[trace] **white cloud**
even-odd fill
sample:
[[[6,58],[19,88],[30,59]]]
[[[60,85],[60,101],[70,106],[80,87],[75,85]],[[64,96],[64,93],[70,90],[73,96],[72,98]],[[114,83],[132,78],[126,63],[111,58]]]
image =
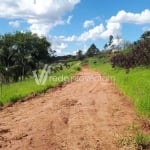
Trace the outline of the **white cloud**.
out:
[[[101,37],[101,35],[104,31],[105,30],[103,24],[101,24],[99,25],[94,27],[94,28],[87,31],[83,33],[78,37],[78,41],[84,41],[91,40],[95,40]]]
[[[72,55],[77,55],[77,52],[80,50],[74,50],[72,53]]]
[[[106,21],[106,27],[102,24],[95,26],[91,29],[90,30],[83,33],[78,37],[79,41],[83,41],[99,39],[105,39],[109,37],[111,35],[115,36],[119,34],[120,34],[122,26],[123,23],[138,24],[150,24],[150,10],[146,9],[147,10],[143,10],[141,13],[137,13],[127,12],[123,10],[119,11],[116,15],[117,16],[112,16],[111,18]],[[85,28],[89,26],[87,25],[92,25],[92,22],[89,21],[88,23],[88,21],[84,23],[84,26]],[[147,29],[149,29],[148,27]]]
[[[83,24],[84,29],[85,28],[88,28],[95,25],[94,21],[92,20],[86,20]]]
[[[52,44],[52,48],[54,51],[55,49],[58,55],[59,55],[63,53],[63,50],[67,48],[69,46],[65,43],[59,43],[61,42],[57,43],[58,42]]]
[[[114,37],[112,43],[109,47],[109,48],[113,48],[111,47],[114,46],[114,48],[119,48],[123,43],[125,41],[118,35]],[[118,47],[118,46],[119,46],[119,47]]]
[[[66,41],[64,40],[68,37],[62,36],[53,36],[49,35],[48,39],[51,43],[52,45],[52,49],[56,50],[56,51],[58,55],[67,54],[63,52],[66,50],[64,49],[68,48],[68,45]]]
[[[140,13],[135,13],[127,12],[123,10],[119,11],[116,16],[112,16],[109,20],[109,22],[114,22],[125,23],[140,24],[145,24],[150,23],[150,10],[146,9]]]
[[[4,0],[0,0],[0,18],[15,19],[22,19],[28,22],[30,26],[29,29],[34,33],[38,33],[39,35],[44,34],[48,34],[51,29],[55,26],[57,25],[64,24],[64,22],[62,18],[66,13],[72,10],[75,6],[77,4],[81,1],[79,0],[43,0],[45,1],[40,0],[36,0],[36,2],[35,4],[33,0]]]
[[[94,19],[98,21],[101,21],[101,17],[100,16],[96,16]]]
[[[64,37],[63,41],[68,42],[73,42],[77,40],[77,36],[73,35],[72,36]]]
[[[20,22],[16,20],[17,21],[11,21],[10,20],[9,25],[15,28],[18,28],[20,26]]]
[[[111,18],[106,21],[106,27],[102,24],[99,25],[94,27],[88,31],[85,32],[80,35],[78,39],[79,39],[79,41],[95,40],[98,39],[105,39],[109,37],[111,35],[115,36],[119,34],[120,34],[122,26],[123,23],[138,24],[150,24],[150,10],[147,9],[141,12],[142,13],[137,13],[127,12],[123,10],[119,11],[116,15],[117,16],[112,16]],[[91,25],[93,25],[92,22],[93,21],[89,22],[88,21],[84,23],[84,26],[85,28]]]
[[[116,23],[108,22],[106,26],[106,28],[104,32],[102,33],[101,33],[100,37],[103,39],[105,39],[109,37],[111,35],[115,36],[119,34],[121,29],[121,24],[120,23]]]
[[[60,43],[77,42],[77,43],[84,42],[89,41],[87,40],[92,40],[105,39],[109,37],[110,35],[114,35],[114,36],[118,35],[121,28],[121,25],[117,23],[107,23],[107,25],[105,29],[103,25],[104,24],[100,24],[89,30],[84,32],[80,35],[78,36],[74,35],[70,36],[62,36],[64,35],[58,36],[50,36],[49,38],[52,43],[52,45],[58,45],[56,44],[60,45]],[[87,47],[85,44],[83,49],[83,47],[81,48],[85,51],[87,48]],[[62,47],[64,45],[61,45],[61,48],[65,49],[66,48]],[[60,52],[60,47],[55,47],[59,49]],[[114,45],[116,43],[115,39],[114,41]]]
[[[135,13],[127,12],[123,10],[119,11],[116,16],[113,16],[108,20],[107,21],[106,29],[101,35],[102,38],[108,38],[110,34],[115,36],[119,34],[120,34],[121,28],[123,23],[138,24],[146,24],[150,23],[150,10],[147,9],[145,10],[140,13]]]
[[[73,17],[74,16],[69,16],[66,22],[68,23],[66,24],[70,24]]]
[[[146,26],[141,29],[145,32],[146,31],[150,31],[150,27],[148,26]]]
[[[44,20],[43,21],[41,20],[35,20],[29,19],[28,22],[30,25],[29,29],[30,29],[31,32],[36,33],[39,35],[47,35],[50,30],[54,27],[58,25],[63,25],[64,23],[64,21],[62,20],[58,20],[52,23],[47,20],[48,21]]]
[[[74,35],[65,37],[66,36],[60,35],[62,36],[49,36],[50,41],[54,42],[58,41],[56,42],[72,42],[77,41],[77,39],[78,37]]]
[[[112,45],[116,46],[120,45],[123,41],[123,39],[119,38],[121,39],[114,38],[112,44]]]

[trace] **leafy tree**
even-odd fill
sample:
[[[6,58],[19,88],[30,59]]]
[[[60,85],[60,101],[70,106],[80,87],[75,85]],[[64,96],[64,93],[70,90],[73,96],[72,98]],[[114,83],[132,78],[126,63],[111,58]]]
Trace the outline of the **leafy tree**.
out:
[[[86,56],[91,57],[99,53],[99,49],[94,45],[96,44],[92,44],[88,49],[86,53]]]
[[[12,62],[12,58],[15,54],[15,52],[13,50],[14,36],[10,34],[6,34],[5,36],[1,36],[0,45],[0,58],[1,66],[3,63],[3,66],[8,67],[14,62]]]
[[[77,59],[82,60],[84,58],[83,51],[82,50],[78,50],[76,54],[77,55]]]
[[[145,39],[150,39],[150,31],[146,31],[141,35],[141,39],[147,40]]]
[[[111,48],[113,48],[114,45],[112,45],[114,37],[112,36],[114,35],[110,35],[109,37],[109,41],[104,45],[104,49]]]
[[[9,80],[16,81],[20,79],[18,78],[22,78],[23,79],[31,73],[33,69],[37,68],[42,61],[43,63],[47,62],[50,57],[48,50],[50,48],[51,44],[47,41],[45,37],[39,37],[35,34],[33,34],[30,32],[23,33],[19,32],[14,33],[16,34],[6,34],[2,36],[0,36],[0,66],[1,76],[6,79],[7,77],[7,83]]]
[[[104,48],[105,50],[108,46],[107,42],[104,46]]]
[[[114,35],[110,35],[109,38],[108,46],[109,44],[109,46],[112,45],[114,37],[112,36]]]

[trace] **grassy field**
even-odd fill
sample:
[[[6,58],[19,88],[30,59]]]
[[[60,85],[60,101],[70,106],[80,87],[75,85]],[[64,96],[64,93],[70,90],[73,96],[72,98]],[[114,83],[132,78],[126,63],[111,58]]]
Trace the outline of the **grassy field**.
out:
[[[111,67],[110,63],[106,62],[104,64],[104,60],[96,58],[91,58],[89,61],[90,66],[94,69],[101,72],[102,74],[107,76],[114,81],[118,88],[134,102],[135,107],[140,114],[150,118],[150,68],[142,67],[135,68],[130,70],[131,71],[127,74],[125,70],[120,68],[115,68],[115,69]],[[96,61],[97,63],[95,64],[92,62]]]
[[[2,88],[2,90],[0,94],[0,103],[5,104],[10,102],[14,102],[27,96],[33,93],[41,93],[45,91],[50,88],[54,87],[64,82],[69,79],[72,75],[80,69],[79,64],[80,63],[73,65],[71,68],[67,69],[65,69],[56,73],[52,75],[48,76],[46,83],[43,85],[37,85],[34,79],[34,77],[31,77],[31,78],[24,81],[21,81],[16,83],[12,83],[7,85],[3,85]]]

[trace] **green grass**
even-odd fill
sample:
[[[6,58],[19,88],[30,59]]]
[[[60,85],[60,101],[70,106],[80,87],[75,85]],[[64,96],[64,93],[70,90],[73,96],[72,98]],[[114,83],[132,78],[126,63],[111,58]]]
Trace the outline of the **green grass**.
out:
[[[101,72],[102,74],[107,76],[114,81],[118,88],[134,102],[135,107],[140,114],[150,118],[150,69],[145,67],[140,67],[132,69],[130,71],[127,75],[125,69],[117,68],[112,68],[110,63],[105,61],[97,58],[90,58],[89,61],[90,67]],[[92,63],[95,61],[97,61],[96,65]]]
[[[48,77],[48,78],[45,84],[43,85],[37,85],[33,77],[29,78],[31,79],[26,79],[25,81],[21,81],[16,83],[12,83],[7,85],[3,85],[2,88],[2,93],[0,93],[0,103],[7,104],[5,103],[15,102],[20,99],[24,98],[33,93],[41,93],[45,91],[50,88],[54,87],[64,82],[70,78],[71,78],[74,73],[80,70],[80,66],[79,63],[75,63],[70,69],[65,69],[54,74]]]
[[[150,136],[145,134],[141,132],[138,132],[135,137],[135,142],[137,149],[149,149],[150,147]]]

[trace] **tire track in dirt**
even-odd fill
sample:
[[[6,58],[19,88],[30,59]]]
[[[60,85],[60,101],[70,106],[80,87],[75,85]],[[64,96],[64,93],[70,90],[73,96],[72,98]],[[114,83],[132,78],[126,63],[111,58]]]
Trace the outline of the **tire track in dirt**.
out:
[[[119,137],[130,136],[128,128],[134,123],[138,123],[138,119],[134,111],[132,104],[128,101],[126,97],[119,93],[115,86],[107,79],[103,77],[98,73],[87,68],[83,68],[81,72],[76,75],[76,79],[72,82],[54,90],[50,90],[46,92],[46,93],[21,103],[16,103],[14,106],[6,108],[0,112],[0,149],[9,150],[28,150],[32,149],[41,150],[102,150],[133,149],[130,145],[130,147],[125,146],[121,148],[118,148],[115,143]]]

